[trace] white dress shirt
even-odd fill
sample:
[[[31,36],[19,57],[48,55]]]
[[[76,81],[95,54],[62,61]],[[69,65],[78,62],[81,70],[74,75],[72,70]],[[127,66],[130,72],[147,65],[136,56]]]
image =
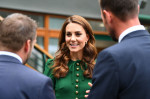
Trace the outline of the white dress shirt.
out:
[[[123,38],[128,34],[134,31],[141,30],[145,30],[145,27],[142,25],[136,25],[138,26],[134,26],[129,28],[122,32],[120,36],[119,37],[119,41],[118,39],[119,44]]]
[[[20,61],[22,64],[22,60],[20,56],[14,53],[6,51],[0,51],[0,55],[6,55],[14,57]]]

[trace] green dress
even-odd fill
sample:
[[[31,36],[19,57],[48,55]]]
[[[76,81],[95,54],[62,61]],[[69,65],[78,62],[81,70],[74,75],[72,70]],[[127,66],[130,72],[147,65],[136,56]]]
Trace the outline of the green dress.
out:
[[[81,62],[80,60],[74,61],[69,61],[68,65],[69,69],[69,71],[67,75],[65,77],[61,78],[58,79],[54,77],[52,73],[52,69],[49,68],[53,65],[53,59],[48,59],[47,63],[46,64],[44,74],[51,78],[53,82],[53,86],[55,91],[56,99],[85,99],[84,96],[85,94],[86,96],[86,90],[89,90],[90,89],[90,85],[89,87],[88,82],[91,82],[91,79],[87,78],[83,76],[83,70],[81,69],[80,62]]]

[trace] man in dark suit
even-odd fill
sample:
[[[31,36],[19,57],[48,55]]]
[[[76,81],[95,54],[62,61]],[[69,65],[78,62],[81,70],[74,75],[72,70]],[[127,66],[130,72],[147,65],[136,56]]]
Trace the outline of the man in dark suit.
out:
[[[0,99],[55,99],[54,93],[52,87],[52,80],[40,73],[25,66],[24,65],[29,57],[33,47],[36,41],[36,30],[37,26],[35,21],[28,17],[22,14],[16,14],[18,13],[10,15],[0,22]]]
[[[92,81],[93,85],[91,89],[89,94],[88,99],[150,99],[150,35],[140,23],[138,17],[139,9],[138,0],[100,0],[101,13],[102,19],[106,28],[110,34],[113,39],[114,40],[118,41],[118,43],[106,49],[99,53],[96,64],[94,70]]]

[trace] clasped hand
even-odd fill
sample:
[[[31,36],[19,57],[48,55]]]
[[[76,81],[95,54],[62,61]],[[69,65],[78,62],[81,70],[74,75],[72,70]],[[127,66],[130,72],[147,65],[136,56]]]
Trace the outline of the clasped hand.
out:
[[[92,83],[89,82],[88,84],[91,88],[92,87]],[[90,90],[86,90],[86,93],[89,94],[90,92]],[[89,96],[87,95],[83,96],[86,98]]]

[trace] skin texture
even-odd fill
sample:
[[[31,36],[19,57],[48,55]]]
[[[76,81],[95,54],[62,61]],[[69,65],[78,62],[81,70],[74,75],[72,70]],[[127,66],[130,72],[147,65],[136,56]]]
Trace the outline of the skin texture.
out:
[[[80,57],[83,53],[83,49],[85,45],[89,38],[84,29],[81,25],[74,23],[69,23],[66,28],[66,32],[65,36],[66,44],[70,51],[71,56],[76,56],[74,57],[78,56]]]
[[[23,57],[25,57],[23,61],[23,65],[24,63],[25,65],[28,60],[32,52],[32,50],[34,46],[35,42],[36,44],[36,39],[34,39],[31,43],[31,40],[27,40],[27,41],[24,48],[24,52],[28,53]]]

